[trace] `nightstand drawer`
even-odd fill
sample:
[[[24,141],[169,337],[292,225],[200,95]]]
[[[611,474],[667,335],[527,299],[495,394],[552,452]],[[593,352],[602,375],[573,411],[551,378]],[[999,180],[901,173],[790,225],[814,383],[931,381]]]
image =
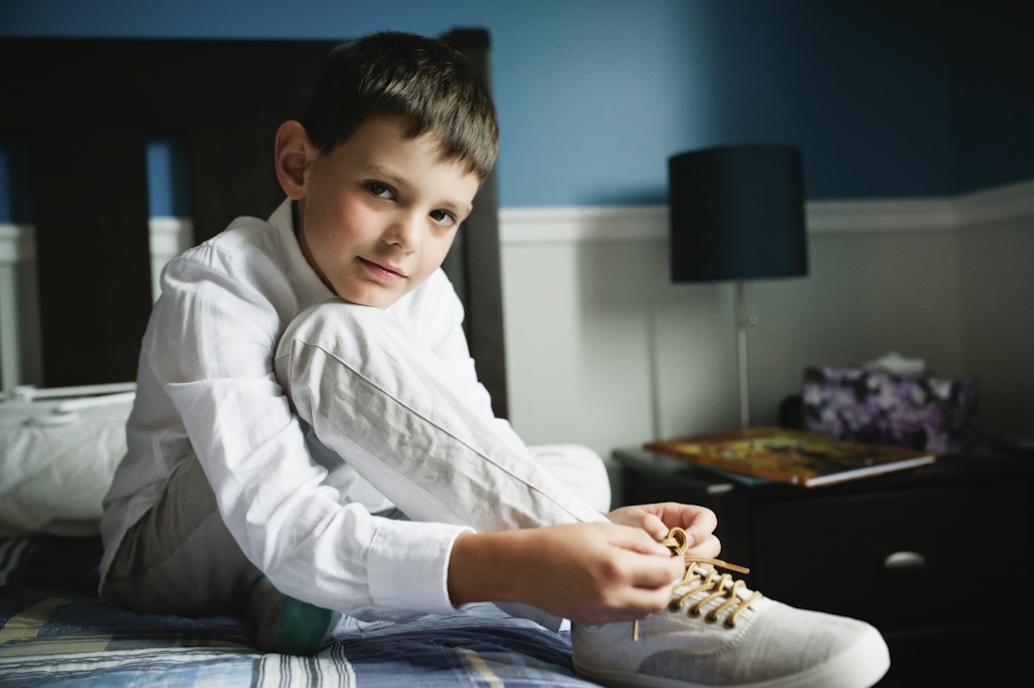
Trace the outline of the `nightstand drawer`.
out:
[[[807,498],[755,504],[752,515],[754,549],[752,583],[763,593],[788,604],[866,619],[885,630],[963,621],[1006,614],[1012,602],[1004,601],[998,583],[1024,575],[1029,522],[1027,486],[998,483],[969,486],[906,489],[879,493]]]

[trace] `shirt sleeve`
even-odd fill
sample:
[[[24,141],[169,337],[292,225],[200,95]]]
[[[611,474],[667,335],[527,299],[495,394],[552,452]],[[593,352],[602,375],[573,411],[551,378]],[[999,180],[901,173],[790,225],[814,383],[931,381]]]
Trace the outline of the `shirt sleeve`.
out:
[[[163,295],[157,304],[141,363],[148,366],[180,415],[187,434],[215,494],[220,514],[245,556],[259,568],[279,590],[302,601],[349,614],[372,607],[440,614],[454,609],[447,595],[447,565],[456,536],[471,529],[442,523],[416,523],[372,516],[360,503],[343,504],[339,490],[325,483],[327,470],[310,458],[299,419],[294,415],[273,371],[273,353],[285,324],[267,294],[277,295],[276,271],[271,269],[261,290],[255,286],[262,276],[235,274],[234,266],[218,247],[203,245],[169,264],[163,275]],[[282,285],[279,297],[290,292]]]

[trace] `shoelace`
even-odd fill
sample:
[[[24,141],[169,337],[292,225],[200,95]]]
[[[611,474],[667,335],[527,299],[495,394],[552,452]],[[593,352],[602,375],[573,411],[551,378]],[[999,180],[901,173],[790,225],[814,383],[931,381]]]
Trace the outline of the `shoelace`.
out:
[[[687,556],[688,538],[684,530],[678,527],[670,529],[667,537],[660,543],[670,548],[673,556],[682,557],[686,564],[686,570],[681,580],[675,587],[691,586],[687,590],[669,602],[669,611],[676,612],[680,610],[684,602],[697,593],[704,592],[709,593],[689,607],[688,614],[697,618],[702,612],[703,607],[714,600],[725,597],[725,601],[707,613],[705,620],[710,623],[716,622],[724,610],[733,608],[723,624],[728,628],[734,628],[739,614],[763,596],[760,592],[752,591],[749,597],[740,597],[739,592],[747,588],[744,580],[733,580],[730,574],[718,574],[716,568],[722,568],[743,574],[749,573],[749,569],[717,559]],[[638,642],[638,619],[633,624],[633,640]]]

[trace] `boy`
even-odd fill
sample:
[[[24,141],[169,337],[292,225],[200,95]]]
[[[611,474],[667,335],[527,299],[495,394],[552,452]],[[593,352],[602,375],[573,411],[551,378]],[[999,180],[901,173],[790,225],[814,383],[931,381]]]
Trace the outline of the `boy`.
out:
[[[452,611],[469,602],[492,601],[556,627],[561,617],[572,618],[575,661],[581,671],[605,680],[740,686],[780,677],[788,685],[870,685],[886,668],[886,649],[876,630],[860,622],[791,609],[753,594],[697,561],[718,555],[714,517],[707,509],[674,503],[611,510],[600,460],[586,450],[566,446],[531,451],[491,410],[462,338],[462,308],[439,267],[496,156],[498,132],[491,99],[464,58],[436,41],[403,34],[377,34],[340,46],[300,122],[284,122],[275,136],[275,169],[287,200],[266,222],[247,217],[170,263],[142,345],[136,403],[127,427],[129,449],[105,502],[102,596],[138,611],[187,615],[250,614],[262,649],[299,653],[318,651],[341,613],[363,620]]]

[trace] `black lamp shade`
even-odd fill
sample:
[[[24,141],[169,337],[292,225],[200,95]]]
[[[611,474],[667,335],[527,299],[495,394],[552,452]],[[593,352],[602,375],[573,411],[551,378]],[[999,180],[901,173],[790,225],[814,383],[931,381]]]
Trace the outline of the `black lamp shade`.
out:
[[[669,158],[670,239],[672,280],[678,282],[737,280],[807,275],[808,269],[805,225],[802,161],[800,149],[790,146],[766,145],[717,147],[682,153]]]

